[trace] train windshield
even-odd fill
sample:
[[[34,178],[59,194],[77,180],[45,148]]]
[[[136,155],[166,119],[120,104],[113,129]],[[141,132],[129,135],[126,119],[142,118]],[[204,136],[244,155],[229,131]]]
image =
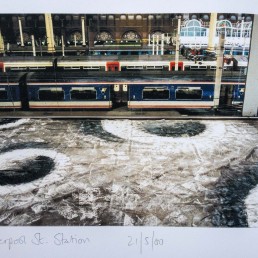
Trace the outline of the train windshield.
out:
[[[167,87],[145,87],[143,90],[143,100],[162,100],[169,99],[169,91]]]
[[[183,87],[184,88],[178,87],[176,91],[176,99],[181,100],[190,100],[194,99],[199,100],[197,99],[202,99],[202,89],[198,87],[191,88]]]
[[[71,100],[96,100],[96,89],[94,88],[72,88],[70,92]]]
[[[62,88],[56,88],[50,89],[52,88],[49,88],[45,89],[39,89],[38,94],[38,96],[39,100],[44,101],[55,101],[64,100],[64,90],[63,92]]]

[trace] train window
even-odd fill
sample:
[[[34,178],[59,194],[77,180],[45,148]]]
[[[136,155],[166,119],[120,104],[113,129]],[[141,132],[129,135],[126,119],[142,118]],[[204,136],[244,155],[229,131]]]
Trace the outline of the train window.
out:
[[[180,100],[198,99],[202,99],[202,89],[198,87],[190,88],[184,88],[178,87],[176,91],[176,99],[178,100],[182,99]]]
[[[86,70],[98,70],[101,68],[98,66],[83,66],[83,69]]]
[[[39,89],[38,94],[38,99],[42,101],[55,101],[64,100],[64,91],[60,88],[56,88],[50,89],[52,88],[49,88],[45,89]]]
[[[143,100],[162,100],[169,99],[169,89],[168,91],[167,87],[144,87],[143,92]]]
[[[6,90],[2,89],[0,89],[0,100],[4,100],[8,99],[7,92]]]
[[[46,67],[29,67],[29,70],[46,70]]]
[[[70,92],[71,100],[96,100],[96,89],[94,88],[72,88]]]
[[[163,68],[163,66],[146,66],[146,69],[149,70],[162,70]]]
[[[143,66],[126,66],[126,69],[138,70],[142,70],[143,68]]]

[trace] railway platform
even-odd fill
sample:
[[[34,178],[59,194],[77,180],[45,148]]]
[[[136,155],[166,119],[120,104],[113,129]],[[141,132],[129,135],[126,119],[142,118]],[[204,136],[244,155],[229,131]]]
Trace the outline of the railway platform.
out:
[[[175,120],[186,119],[218,120],[228,120],[255,119],[255,117],[243,117],[241,109],[226,109],[212,110],[194,109],[192,110],[188,109],[154,110],[130,110],[124,106],[108,110],[89,110],[77,111],[73,110],[67,111],[59,110],[51,111],[53,110],[30,111],[4,111],[0,112],[0,118],[42,118],[69,118],[92,119],[171,119]]]

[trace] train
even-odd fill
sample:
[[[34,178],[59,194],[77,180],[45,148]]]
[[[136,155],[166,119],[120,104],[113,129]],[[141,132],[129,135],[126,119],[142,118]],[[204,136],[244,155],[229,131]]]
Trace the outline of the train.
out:
[[[86,58],[82,57],[74,58],[70,58],[66,57],[62,58],[45,58],[25,59],[21,58],[11,59],[6,58],[0,62],[0,71],[6,72],[33,71],[70,71],[74,70],[87,71],[101,71],[112,72],[135,71],[168,71],[173,72],[176,68],[176,62],[167,58],[152,56],[142,56],[138,59],[125,57],[116,58],[107,56],[102,58],[96,57],[90,57]],[[184,58],[178,62],[178,71],[214,71],[217,65],[216,56],[208,56],[188,54],[187,57],[189,59]],[[248,60],[246,56],[235,56],[225,55],[223,69],[227,71],[238,71],[240,70],[244,72],[247,68]]]
[[[172,75],[168,73],[160,75],[145,75],[139,72],[134,72],[130,75],[113,74],[101,76],[96,74],[92,75],[86,71],[54,71],[20,72],[18,73],[3,73],[0,77],[0,109],[30,110],[91,110],[108,110],[121,105],[125,106],[129,109],[171,109],[184,108],[188,109],[192,108],[211,109],[215,107],[214,91],[215,87],[214,76],[194,74],[188,76],[185,74]],[[242,105],[244,97],[245,81],[245,76],[240,77],[224,76],[221,83],[221,103],[232,105]]]

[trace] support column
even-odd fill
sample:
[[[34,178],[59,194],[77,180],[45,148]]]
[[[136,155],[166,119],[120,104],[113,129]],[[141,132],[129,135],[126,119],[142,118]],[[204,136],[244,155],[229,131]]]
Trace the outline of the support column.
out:
[[[62,56],[65,56],[64,45],[64,37],[62,34],[61,38],[62,50]]]
[[[209,33],[208,46],[207,50],[210,51],[214,51],[215,47],[215,42],[216,30],[217,14],[218,13],[211,13],[209,29]]]
[[[24,43],[23,34],[22,28],[21,17],[18,17],[19,29],[21,42],[21,46],[24,47]]]
[[[74,34],[74,40],[75,48],[77,45],[77,41],[76,34]]]
[[[162,34],[161,37],[161,55],[164,55],[164,34]]]
[[[33,56],[36,56],[36,52],[35,45],[34,35],[31,35],[32,44]]]
[[[46,32],[47,39],[48,53],[54,53],[55,51],[55,43],[54,39],[53,26],[51,14],[45,14],[45,18]]]
[[[153,33],[152,38],[152,55],[154,55],[155,49],[154,50],[155,46],[155,38]]]
[[[257,45],[258,39],[258,17],[257,13],[254,17],[252,32],[251,42],[249,54],[249,60],[247,74],[246,86],[244,100],[242,115],[245,116],[258,116],[258,86],[257,88],[258,82],[258,72],[257,74],[258,60],[257,58],[258,54],[258,43]]]
[[[223,67],[224,61],[223,63],[224,50],[225,36],[224,32],[220,34],[219,41],[219,45],[217,49],[217,53],[216,74],[215,80],[214,99],[214,108],[217,108],[219,105],[220,94],[221,88],[221,81],[222,77]]]
[[[0,31],[0,54],[3,54],[5,52],[4,49],[4,42],[3,37],[1,32],[1,28]]]
[[[85,21],[84,17],[81,17],[82,31],[82,41],[83,39],[82,45],[85,46],[86,46],[86,42],[85,31]]]
[[[156,35],[156,55],[159,55],[159,35]]]
[[[176,44],[175,59],[175,71],[178,71],[179,54],[180,36],[181,22],[181,16],[179,16],[178,21],[178,25],[176,39]]]

